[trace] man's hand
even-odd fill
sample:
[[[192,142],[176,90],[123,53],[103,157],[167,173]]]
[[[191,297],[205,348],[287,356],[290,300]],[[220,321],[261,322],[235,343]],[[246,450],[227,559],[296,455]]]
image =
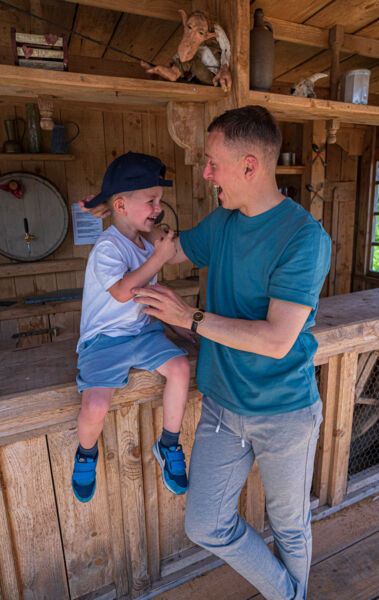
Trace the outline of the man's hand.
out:
[[[91,200],[96,196],[93,194],[83,198],[78,201],[78,203],[83,213],[84,212],[90,212],[94,216],[98,218],[102,218],[102,219],[111,215],[111,212],[105,203],[103,203],[93,208],[86,208],[86,202]]]
[[[155,248],[154,253],[160,261],[164,264],[176,256],[176,248],[174,240],[174,232],[170,229],[169,232],[163,237],[155,241],[154,248]]]
[[[192,315],[196,309],[188,305],[178,294],[166,287],[158,284],[142,288],[135,288],[131,291],[139,296],[134,298],[134,302],[147,305],[143,310],[145,313],[155,317],[169,324],[190,329],[192,322]]]

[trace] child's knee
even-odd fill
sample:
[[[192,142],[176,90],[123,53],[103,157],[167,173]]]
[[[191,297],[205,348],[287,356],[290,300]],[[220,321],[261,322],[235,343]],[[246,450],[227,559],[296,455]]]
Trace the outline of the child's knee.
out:
[[[105,417],[109,409],[112,393],[103,394],[90,390],[86,390],[87,393],[83,396],[82,403],[82,412],[86,419],[95,422],[101,422]]]
[[[165,375],[167,379],[172,378],[183,381],[188,381],[190,374],[190,367],[189,362],[187,356],[177,356],[172,359],[167,363],[166,368],[166,373]]]

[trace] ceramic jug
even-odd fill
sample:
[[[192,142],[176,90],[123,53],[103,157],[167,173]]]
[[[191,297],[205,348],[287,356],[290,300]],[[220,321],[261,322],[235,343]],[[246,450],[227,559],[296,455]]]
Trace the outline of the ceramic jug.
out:
[[[3,153],[22,153],[23,149],[21,144],[25,131],[25,122],[23,118],[18,117],[15,119],[8,119],[4,121],[4,124],[8,140],[4,142],[3,147]],[[19,138],[17,128],[17,121],[21,121],[23,124],[23,132],[20,140]]]
[[[254,26],[250,34],[250,89],[261,91],[270,91],[273,76],[274,64],[274,44],[273,31],[270,23],[264,21],[264,14],[262,9],[258,8],[254,14]]]
[[[55,124],[52,131],[51,146],[51,152],[54,153],[66,154],[69,153],[69,144],[76,139],[80,132],[79,126],[74,122],[67,122],[61,125]],[[66,135],[66,126],[70,125],[70,124],[74,125],[77,130],[73,137],[67,140]]]

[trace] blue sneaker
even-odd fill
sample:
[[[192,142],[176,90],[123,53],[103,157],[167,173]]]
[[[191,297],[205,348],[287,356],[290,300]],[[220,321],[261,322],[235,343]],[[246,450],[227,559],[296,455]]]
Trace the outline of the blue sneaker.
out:
[[[96,467],[98,458],[98,454],[96,458],[84,457],[77,451],[75,458],[74,469],[72,477],[72,486],[75,497],[81,502],[88,502],[94,495],[96,487]]]
[[[172,446],[168,448],[161,446],[159,437],[152,449],[154,455],[162,471],[162,476],[163,482],[166,488],[175,494],[180,495],[186,493],[188,486],[188,482],[186,474],[186,470],[185,457],[180,444],[176,446]]]

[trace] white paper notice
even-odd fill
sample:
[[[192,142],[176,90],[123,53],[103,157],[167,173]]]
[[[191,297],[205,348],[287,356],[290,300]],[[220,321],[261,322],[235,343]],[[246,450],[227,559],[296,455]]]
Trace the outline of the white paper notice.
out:
[[[89,212],[85,213],[82,212],[80,206],[77,204],[72,204],[71,207],[72,211],[72,215],[74,238],[74,245],[81,245],[94,244],[103,231],[103,224],[101,218],[97,218],[90,214]]]

